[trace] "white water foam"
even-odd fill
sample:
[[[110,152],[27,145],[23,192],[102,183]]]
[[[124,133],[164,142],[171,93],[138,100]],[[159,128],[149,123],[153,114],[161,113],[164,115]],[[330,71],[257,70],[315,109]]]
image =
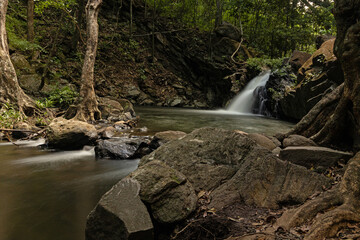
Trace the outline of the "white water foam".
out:
[[[95,152],[93,147],[92,149],[88,150],[69,151],[61,152],[51,153],[44,155],[33,157],[21,159],[13,161],[13,164],[47,164],[63,162],[70,162],[78,160],[83,160],[88,159],[93,160],[95,157]]]
[[[270,71],[266,71],[251,80],[246,86],[231,102],[227,108],[226,111],[230,112],[246,114],[252,114],[252,109],[254,104],[256,100],[254,96],[254,90],[259,87],[264,86],[268,80],[270,76]]]

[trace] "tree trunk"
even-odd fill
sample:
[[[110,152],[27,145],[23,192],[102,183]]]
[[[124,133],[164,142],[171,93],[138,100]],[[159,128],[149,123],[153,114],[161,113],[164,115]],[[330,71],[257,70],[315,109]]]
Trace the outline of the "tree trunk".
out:
[[[27,11],[27,40],[32,43],[34,40],[34,35],[35,37],[34,30],[34,0],[28,0]]]
[[[76,52],[79,40],[80,40],[81,36],[81,32],[80,32],[82,24],[83,18],[83,14],[85,2],[84,0],[78,0],[78,5],[76,22],[74,28],[74,34],[72,38],[72,49],[75,53]]]
[[[358,22],[360,15],[359,9],[360,7],[360,2],[356,0],[336,0],[334,12],[337,24],[337,38],[335,44],[334,51],[341,64],[344,74],[344,88],[338,103],[331,113],[327,107],[321,110],[317,115],[312,117],[306,116],[304,118],[310,119],[307,125],[301,127],[301,129],[309,128],[314,129],[306,134],[301,131],[294,131],[291,133],[299,133],[311,138],[322,145],[340,145],[345,142],[346,145],[351,145],[355,150],[360,150],[360,67],[360,22]],[[305,123],[301,122],[302,126]],[[322,113],[327,112],[327,114]]]
[[[13,104],[17,106],[20,112],[28,116],[35,114],[35,105],[32,99],[23,92],[19,85],[15,70],[10,58],[5,24],[6,20],[6,15],[8,4],[8,0],[1,0],[0,3],[0,104],[7,103]]]
[[[81,80],[80,97],[79,95],[80,101],[75,118],[82,121],[94,121],[101,118],[101,114],[98,108],[98,104],[95,93],[94,86],[94,69],[96,53],[98,42],[98,31],[99,33],[97,18],[98,20],[98,15],[102,1],[103,0],[88,0],[86,7],[86,20],[87,24],[86,28],[87,32],[87,45],[84,62],[82,70]]]
[[[222,11],[223,5],[222,0],[216,0],[216,11],[215,24],[215,28],[221,25],[222,23]]]

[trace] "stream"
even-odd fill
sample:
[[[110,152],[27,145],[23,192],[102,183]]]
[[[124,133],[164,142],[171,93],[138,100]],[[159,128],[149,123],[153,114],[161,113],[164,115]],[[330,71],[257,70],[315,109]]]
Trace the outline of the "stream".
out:
[[[102,195],[111,188],[114,184],[136,168],[139,160],[95,160],[93,149],[87,150],[59,152],[38,149],[36,146],[42,143],[42,139],[37,141],[17,142],[18,146],[5,142],[0,142],[0,240],[83,240],[86,218],[89,213],[94,207]],[[148,128],[148,134],[166,130],[177,130],[190,132],[196,128],[207,126],[220,127],[227,129],[237,129],[248,132],[261,132],[269,134],[274,134],[280,132],[285,132],[294,125],[289,123],[259,116],[239,114],[222,110],[214,111],[183,109],[138,107],[136,111],[141,118],[139,125]]]

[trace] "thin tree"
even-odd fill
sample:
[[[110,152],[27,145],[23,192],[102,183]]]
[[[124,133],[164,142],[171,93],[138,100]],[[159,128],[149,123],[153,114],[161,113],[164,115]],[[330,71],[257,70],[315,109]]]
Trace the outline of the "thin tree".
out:
[[[20,112],[25,115],[29,116],[34,114],[36,108],[34,102],[30,97],[25,94],[19,85],[16,73],[13,65],[10,59],[5,22],[6,24],[6,16],[8,4],[8,0],[0,0],[0,104],[8,103],[12,104],[17,107]]]
[[[94,69],[98,40],[99,27],[97,21],[101,3],[102,3],[102,0],[88,0],[86,7],[86,22],[87,40],[87,44],[81,78],[81,85],[79,99],[79,104],[77,108],[77,112],[75,118],[82,121],[94,121],[101,118],[101,114],[98,108],[98,104],[94,88]]]
[[[34,0],[28,0],[27,9],[27,39],[29,42],[33,42],[34,40],[35,33],[34,32]]]

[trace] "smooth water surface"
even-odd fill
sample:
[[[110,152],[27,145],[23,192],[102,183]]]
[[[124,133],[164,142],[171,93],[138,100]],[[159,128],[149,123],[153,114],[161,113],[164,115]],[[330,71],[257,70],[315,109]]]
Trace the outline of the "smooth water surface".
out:
[[[85,239],[84,233],[86,218],[103,194],[111,188],[115,183],[137,167],[138,160],[125,161],[95,160],[93,150],[87,151],[52,152],[42,151],[34,147],[34,142],[29,142],[17,146],[7,143],[0,143],[0,240],[80,240]]]
[[[176,130],[183,131],[188,133],[197,128],[204,127],[217,127],[232,130],[236,129],[250,133],[263,133],[271,135],[278,133],[284,133],[291,129],[295,124],[258,115],[237,113],[225,110],[201,110],[178,108],[167,108],[145,107],[138,107],[135,109],[140,118],[139,126],[146,126],[150,132],[156,132],[170,130]]]

